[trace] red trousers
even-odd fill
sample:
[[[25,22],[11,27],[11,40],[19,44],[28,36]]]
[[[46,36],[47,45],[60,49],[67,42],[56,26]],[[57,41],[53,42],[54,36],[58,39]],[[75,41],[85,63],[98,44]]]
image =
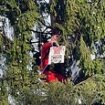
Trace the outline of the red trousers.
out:
[[[63,82],[65,80],[64,76],[61,75],[61,74],[51,71],[45,71],[43,74],[47,75],[46,76],[45,80],[48,82],[58,81]]]

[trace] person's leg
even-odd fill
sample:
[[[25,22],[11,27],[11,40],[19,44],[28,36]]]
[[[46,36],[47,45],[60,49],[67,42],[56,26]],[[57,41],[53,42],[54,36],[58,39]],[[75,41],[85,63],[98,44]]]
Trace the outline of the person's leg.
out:
[[[58,81],[58,77],[57,79],[55,72],[49,71],[47,71],[43,73],[46,75],[45,81],[46,80],[47,82],[51,82]]]

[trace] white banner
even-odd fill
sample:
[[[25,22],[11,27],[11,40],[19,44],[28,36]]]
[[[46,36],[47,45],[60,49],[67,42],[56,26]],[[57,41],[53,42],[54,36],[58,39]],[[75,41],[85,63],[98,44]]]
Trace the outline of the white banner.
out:
[[[48,64],[57,63],[64,63],[64,59],[65,51],[65,46],[57,46],[59,47],[55,46],[52,46],[50,49],[49,55]]]

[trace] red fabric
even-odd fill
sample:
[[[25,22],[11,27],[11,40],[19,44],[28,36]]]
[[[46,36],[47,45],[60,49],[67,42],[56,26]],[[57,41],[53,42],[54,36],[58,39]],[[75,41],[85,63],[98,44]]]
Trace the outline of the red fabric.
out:
[[[57,81],[63,82],[65,79],[62,75],[52,71],[45,71],[44,73],[46,76],[45,80],[48,82],[52,82]]]
[[[50,48],[52,45],[50,42],[45,42],[47,43],[43,44],[41,52],[41,69],[43,70],[48,64],[48,56]]]
[[[46,75],[45,81],[46,80],[48,82],[58,81],[62,81],[60,82],[64,81],[65,78],[60,74],[55,72],[54,73],[54,69],[53,71],[49,70],[45,70],[43,69],[45,69],[48,64],[48,56],[50,48],[52,45],[50,42],[45,43],[42,47],[41,56],[41,70],[43,71],[44,70],[44,72],[42,73]]]

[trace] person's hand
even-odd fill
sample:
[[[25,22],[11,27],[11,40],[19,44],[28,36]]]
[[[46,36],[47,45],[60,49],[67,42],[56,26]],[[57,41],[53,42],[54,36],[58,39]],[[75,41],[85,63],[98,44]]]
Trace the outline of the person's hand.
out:
[[[51,41],[51,44],[54,46],[59,46],[58,42],[56,41]]]
[[[60,45],[58,43],[56,37],[53,36],[51,39],[52,46],[54,44],[58,46]]]
[[[51,39],[51,42],[52,44],[58,42],[54,39]]]

